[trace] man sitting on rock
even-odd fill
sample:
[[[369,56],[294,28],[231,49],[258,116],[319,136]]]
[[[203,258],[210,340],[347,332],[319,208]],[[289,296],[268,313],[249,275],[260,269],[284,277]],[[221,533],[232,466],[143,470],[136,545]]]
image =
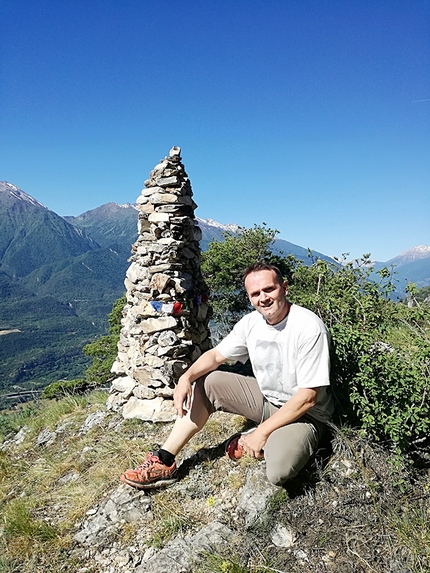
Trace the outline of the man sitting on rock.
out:
[[[316,450],[333,410],[331,395],[327,390],[330,384],[329,336],[326,326],[314,313],[287,300],[288,287],[277,267],[263,263],[255,263],[244,272],[244,285],[250,301],[255,310],[241,319],[221,343],[204,353],[180,378],[174,393],[174,404],[179,415],[167,440],[158,452],[147,452],[145,461],[136,469],[126,471],[121,477],[122,482],[140,489],[150,489],[165,486],[177,480],[177,470],[175,457],[194,435],[203,428],[211,413],[217,410],[242,415],[258,424],[254,431],[231,438],[225,450],[231,459],[238,459],[244,454],[257,458],[265,458],[268,480],[275,485],[281,485],[300,471]],[[256,378],[215,370],[228,360],[245,362],[249,358]]]

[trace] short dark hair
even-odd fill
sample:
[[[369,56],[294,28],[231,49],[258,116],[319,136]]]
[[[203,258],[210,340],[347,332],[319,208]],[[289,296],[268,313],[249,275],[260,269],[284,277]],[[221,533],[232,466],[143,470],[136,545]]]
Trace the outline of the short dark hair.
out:
[[[285,281],[283,276],[279,268],[274,265],[260,261],[259,261],[247,267],[244,271],[242,277],[244,283],[248,275],[255,272],[265,271],[266,270],[275,272],[277,282],[281,285],[283,285]]]

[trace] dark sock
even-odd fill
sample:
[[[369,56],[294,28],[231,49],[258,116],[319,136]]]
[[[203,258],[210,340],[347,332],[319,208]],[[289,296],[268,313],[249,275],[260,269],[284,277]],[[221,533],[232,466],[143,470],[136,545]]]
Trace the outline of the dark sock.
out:
[[[163,449],[159,449],[157,453],[159,458],[161,462],[170,467],[174,462],[175,460],[175,456],[168,451]]]

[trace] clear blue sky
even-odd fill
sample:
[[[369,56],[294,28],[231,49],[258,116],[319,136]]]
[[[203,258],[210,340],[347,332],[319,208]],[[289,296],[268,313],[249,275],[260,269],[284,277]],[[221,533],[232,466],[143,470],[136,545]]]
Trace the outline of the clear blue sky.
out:
[[[181,146],[184,164],[192,182],[198,216],[247,226],[264,222],[280,231],[279,237],[330,255],[371,253],[373,258],[384,261],[418,244],[430,245],[430,0],[70,0],[1,0],[0,11],[0,179],[15,184],[60,215],[77,215],[108,202],[135,202],[151,169],[175,145]]]

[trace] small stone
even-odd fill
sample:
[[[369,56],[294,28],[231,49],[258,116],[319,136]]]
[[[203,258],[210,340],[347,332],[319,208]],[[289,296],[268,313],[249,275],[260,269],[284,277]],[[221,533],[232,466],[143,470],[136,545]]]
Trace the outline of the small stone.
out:
[[[104,419],[107,415],[107,412],[99,410],[88,416],[84,423],[81,427],[79,431],[80,434],[84,434],[91,430],[94,427],[100,424]]]
[[[170,157],[180,157],[181,149],[179,146],[174,146],[170,149],[169,156]]]
[[[276,525],[271,534],[271,540],[275,546],[285,548],[289,548],[293,546],[296,539],[296,534],[280,524],[276,524]]]
[[[162,177],[158,179],[157,180],[157,185],[164,188],[169,187],[175,187],[179,186],[179,181],[177,176],[171,176],[169,177]]]
[[[176,411],[172,403],[166,403],[161,397],[157,397],[151,400],[139,400],[136,398],[132,397],[124,407],[123,414],[124,418],[136,418],[145,421],[164,421],[162,422],[173,421],[176,419]]]
[[[148,220],[150,222],[156,223],[163,222],[168,222],[170,218],[169,214],[165,212],[154,212],[149,215]]]
[[[147,385],[149,384],[151,379],[151,375],[149,371],[143,368],[133,368],[131,372],[132,377],[140,384],[143,385]]]
[[[56,436],[56,432],[52,432],[47,428],[45,428],[39,435],[36,441],[36,446],[48,445],[52,444],[55,440]]]
[[[150,282],[150,287],[155,290],[156,290],[161,293],[165,290],[170,281],[170,276],[164,273],[157,273],[152,276],[152,278]]]
[[[175,203],[179,203],[178,198],[176,195],[169,193],[155,193],[151,195],[149,200],[152,205],[157,205]]]
[[[124,376],[126,377],[121,377],[117,378],[112,382],[111,391],[113,390],[120,393],[124,394],[126,398],[130,397],[133,393],[133,389],[136,385],[136,381],[128,376]]]
[[[134,396],[139,399],[147,399],[149,400],[155,398],[155,392],[149,388],[149,387],[142,384],[139,384],[135,386],[133,393]]]
[[[124,398],[123,394],[109,394],[108,398],[106,401],[106,406],[107,410],[111,410],[114,412],[119,412],[126,402],[128,398]]]
[[[155,211],[154,206],[152,203],[148,202],[144,204],[139,204],[139,210],[141,213],[148,214],[152,213]]]
[[[310,561],[306,552],[302,550],[297,550],[293,552],[299,563],[304,563]]]
[[[171,205],[167,204],[165,205],[159,205],[155,207],[155,212],[166,213],[175,213],[180,212],[181,206],[180,204]]]
[[[153,368],[159,368],[163,366],[164,365],[164,361],[160,358],[158,356],[152,355],[148,355],[145,360],[146,366],[149,366]]]
[[[173,328],[177,326],[177,321],[174,317],[170,316],[156,318],[152,319],[148,319],[142,323],[141,328],[142,332],[149,334],[159,331]]]
[[[158,344],[163,347],[170,346],[174,345],[179,340],[177,335],[176,335],[174,331],[170,330],[168,331],[161,332],[158,338]]]
[[[147,189],[143,189],[141,193],[142,195],[147,197],[157,192],[164,192],[164,189],[160,187],[154,186],[150,187],[152,188]]]

